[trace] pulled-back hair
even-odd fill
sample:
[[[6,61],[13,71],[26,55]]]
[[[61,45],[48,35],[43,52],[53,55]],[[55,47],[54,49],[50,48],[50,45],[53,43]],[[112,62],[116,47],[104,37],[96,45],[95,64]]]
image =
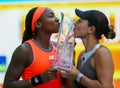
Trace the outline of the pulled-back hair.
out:
[[[104,34],[104,35],[107,39],[111,39],[115,38],[115,34],[116,35],[113,29],[115,28],[111,25],[109,27],[109,23],[108,20],[106,16],[103,12],[96,10],[91,10],[83,11],[76,8],[75,11],[76,15],[80,17],[81,18],[88,20],[88,26],[90,26],[94,25],[96,29],[95,34],[95,35],[97,39],[101,39],[101,35]]]
[[[116,34],[114,31],[114,26],[113,25],[109,25],[108,19],[107,18],[104,13],[103,13],[99,11],[93,10],[93,15],[96,20],[95,24],[97,24],[96,29],[96,34],[95,34],[97,38],[97,39],[101,39],[101,35],[104,34],[104,36],[108,39],[114,39]]]
[[[105,30],[104,35],[107,39],[114,39],[116,35],[116,33],[114,31],[114,27],[115,26],[111,25]]]
[[[26,16],[25,23],[25,29],[23,35],[22,43],[23,43],[29,39],[33,37],[32,28],[31,26],[32,22],[33,15],[35,11],[37,8],[38,7],[35,7],[31,9]]]

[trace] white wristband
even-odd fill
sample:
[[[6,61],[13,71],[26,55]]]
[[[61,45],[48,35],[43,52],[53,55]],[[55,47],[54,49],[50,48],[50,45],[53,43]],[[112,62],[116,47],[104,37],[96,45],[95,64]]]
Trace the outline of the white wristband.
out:
[[[78,75],[76,79],[77,82],[81,82],[80,81],[83,76],[83,74],[82,73],[78,74]]]

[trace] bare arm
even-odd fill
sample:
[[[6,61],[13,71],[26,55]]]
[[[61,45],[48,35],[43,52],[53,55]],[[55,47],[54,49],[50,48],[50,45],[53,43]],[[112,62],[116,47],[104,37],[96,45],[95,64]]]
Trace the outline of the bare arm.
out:
[[[33,59],[33,54],[30,46],[26,43],[27,44],[24,44],[20,46],[14,51],[11,61],[9,65],[5,76],[3,88],[33,88],[31,83],[30,80],[32,79],[24,80],[20,80],[20,78],[25,68],[27,67],[32,63]],[[56,74],[57,70],[53,68],[50,68],[46,70],[46,71],[39,75],[41,79],[42,83],[44,83],[57,78]],[[35,77],[38,76],[37,74]],[[41,84],[36,84],[39,85]]]
[[[14,51],[11,61],[9,65],[5,76],[3,88],[32,88],[32,86],[29,82],[28,80],[24,81],[23,80],[19,80],[25,67],[26,67],[28,58],[31,57],[28,52],[29,51],[30,51],[29,47],[24,46],[26,45],[22,45],[20,46]]]
[[[96,52],[94,56],[96,65],[96,70],[98,78],[98,80],[92,80],[88,78],[85,76],[82,78],[81,83],[87,87],[88,88],[113,88],[113,81],[114,67],[112,57],[110,52],[106,47],[102,47],[100,48],[96,51]]]

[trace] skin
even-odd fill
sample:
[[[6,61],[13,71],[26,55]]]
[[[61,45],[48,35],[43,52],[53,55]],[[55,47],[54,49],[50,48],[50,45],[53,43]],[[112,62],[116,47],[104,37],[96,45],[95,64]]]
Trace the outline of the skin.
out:
[[[95,70],[96,70],[97,75],[98,79],[99,80],[93,80],[84,75],[80,81],[80,83],[87,87],[88,88],[113,88],[113,78],[114,70],[114,66],[111,53],[110,52],[108,48],[104,46],[101,46],[101,47],[97,49],[91,60],[91,67]],[[76,38],[80,38],[82,41],[85,47],[85,52],[87,52],[91,50],[98,42],[99,44],[99,40],[95,37],[95,28],[94,26],[90,26],[89,28],[88,24],[88,20],[85,20],[81,18],[82,19],[77,20],[74,25],[75,25],[74,32]],[[77,70],[73,65],[73,68],[72,69],[62,68],[58,68],[61,70],[66,71],[66,72],[65,76],[69,78],[72,77],[75,79],[76,79],[77,75],[81,73],[79,70]],[[79,60],[81,55],[80,53]]]
[[[29,44],[25,42],[26,43],[24,43],[17,47],[12,56],[12,58],[7,70],[5,77],[4,82],[3,88],[33,88],[30,82],[30,80],[19,80],[22,74],[22,73],[26,67],[27,67],[32,63],[33,59],[33,55],[32,50]],[[50,43],[50,38],[52,33],[57,33],[59,30],[59,19],[56,18],[54,13],[51,9],[47,8],[40,18],[41,20],[36,22],[35,25],[36,31],[37,31],[35,36],[34,39],[40,47],[45,48],[43,49],[48,49],[51,44]],[[56,78],[57,77],[56,74],[56,70],[52,68],[50,68],[47,70],[42,74],[41,75],[41,79],[43,82],[47,82],[51,80]]]

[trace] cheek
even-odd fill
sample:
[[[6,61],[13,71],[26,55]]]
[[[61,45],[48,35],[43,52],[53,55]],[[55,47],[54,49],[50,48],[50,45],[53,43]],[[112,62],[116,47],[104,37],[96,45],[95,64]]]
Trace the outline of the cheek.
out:
[[[75,37],[79,37],[79,35],[80,35],[82,31],[80,26],[77,26],[74,31],[74,33]]]
[[[80,27],[80,29],[85,30],[87,29],[87,25],[85,24],[81,24]]]
[[[78,25],[74,31],[75,38],[76,37],[81,37],[87,34],[87,29],[88,27],[84,25],[79,25],[79,27]]]
[[[54,19],[51,19],[47,21],[49,27],[51,27],[56,26],[55,21]]]
[[[58,23],[53,20],[49,20],[46,24],[47,29],[49,29],[49,31],[54,32],[55,32],[55,33],[59,31],[59,23]]]
[[[54,24],[53,23],[52,21],[47,19],[46,21],[45,19],[44,26],[46,28],[52,28],[50,27]]]

